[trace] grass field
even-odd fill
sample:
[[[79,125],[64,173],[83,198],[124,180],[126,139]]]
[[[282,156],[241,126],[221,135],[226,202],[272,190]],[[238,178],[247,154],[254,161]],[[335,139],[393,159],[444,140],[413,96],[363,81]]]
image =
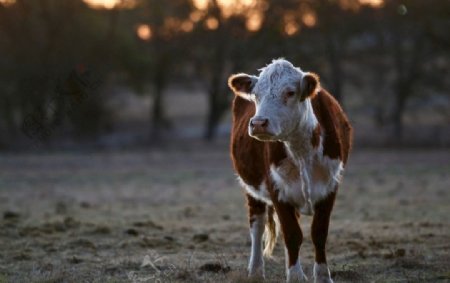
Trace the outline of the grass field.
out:
[[[250,250],[250,244],[243,191],[239,188],[228,157],[228,144],[219,142],[213,145],[192,142],[184,145],[170,145],[164,149],[141,149],[94,152],[58,152],[34,154],[2,154],[0,160],[0,282],[250,282],[246,277],[246,268]],[[332,217],[327,250],[330,268],[335,282],[450,282],[450,150],[381,150],[355,149],[350,159]],[[267,282],[281,282],[285,280],[282,241],[280,238],[273,257],[266,261]],[[301,256],[305,271],[311,278],[313,259],[313,249],[309,233],[310,216],[300,219],[304,234]]]

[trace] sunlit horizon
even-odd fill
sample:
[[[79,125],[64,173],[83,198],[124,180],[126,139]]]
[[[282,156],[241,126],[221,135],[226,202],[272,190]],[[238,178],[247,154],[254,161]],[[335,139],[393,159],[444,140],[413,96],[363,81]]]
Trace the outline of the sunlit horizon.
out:
[[[137,3],[137,0],[83,0],[83,2],[84,2],[92,8],[115,9],[113,8],[132,8],[136,7]]]
[[[266,2],[262,0],[217,0],[217,4],[220,8],[222,17],[226,19],[234,15],[240,15],[246,18],[246,28],[248,31],[255,32],[261,29],[264,19],[264,12],[268,7]],[[314,27],[318,21],[316,13],[310,9],[302,9],[297,12],[292,11],[283,16],[284,30],[286,35],[291,36],[299,32],[302,25],[309,28]],[[356,3],[348,0],[340,0],[340,3],[344,9],[357,9],[361,6],[365,5],[375,8],[381,8],[384,4],[384,0],[360,0]],[[207,12],[210,2],[209,0],[192,0],[194,7],[199,11]],[[207,19],[206,26],[209,29],[216,29],[217,27],[215,20],[211,20],[209,16]]]
[[[0,0],[0,4],[1,3],[7,6],[12,5],[16,3],[16,0]]]
[[[261,4],[262,0],[216,0],[223,13],[224,17],[229,17],[231,15],[242,12],[243,8],[246,8],[254,6],[257,4]],[[137,0],[82,0],[92,8],[99,8],[112,9],[117,7],[122,8],[131,8],[137,5]],[[364,5],[368,5],[374,7],[380,7],[384,5],[385,0],[358,0],[359,4]],[[196,9],[201,10],[207,10],[210,0],[191,0]],[[0,0],[0,3],[7,5],[11,5],[16,3],[16,0]],[[345,0],[341,0],[341,4],[344,6],[350,5],[350,1]]]
[[[378,8],[378,7],[382,7],[384,4],[384,0],[359,0],[360,4],[365,5],[367,5]]]
[[[245,21],[245,28],[251,32],[256,32],[260,30],[264,21],[264,16],[269,4],[263,0],[215,0],[220,10],[220,17],[226,20],[230,17],[236,15],[244,17]],[[190,13],[188,19],[180,19],[173,17],[169,17],[165,19],[162,32],[167,35],[176,32],[182,31],[187,33],[193,31],[196,23],[204,19],[204,28],[211,30],[218,29],[221,19],[215,17],[207,14],[212,2],[209,0],[190,0],[193,5],[195,10]],[[317,24],[318,20],[316,13],[310,8],[305,9],[308,5],[301,5],[298,11],[288,11],[283,17],[283,31],[288,37],[298,33],[302,27],[311,28]],[[83,0],[88,6],[94,9],[120,9],[133,8],[137,7],[139,0]],[[345,9],[350,9],[357,10],[362,6],[369,6],[375,8],[380,8],[385,4],[385,0],[359,0],[355,2],[351,0],[339,0],[340,5]],[[152,38],[154,31],[149,25],[139,25],[136,30],[137,36],[143,40],[149,40]],[[1,3],[7,6],[14,5],[17,0],[0,0]]]

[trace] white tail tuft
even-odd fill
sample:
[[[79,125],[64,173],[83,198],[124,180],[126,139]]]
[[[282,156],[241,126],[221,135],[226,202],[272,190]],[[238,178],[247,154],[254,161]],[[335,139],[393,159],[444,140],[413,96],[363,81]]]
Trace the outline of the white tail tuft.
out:
[[[265,229],[263,238],[264,238],[265,247],[263,253],[265,257],[271,257],[277,240],[278,234],[278,229],[277,224],[274,218],[275,211],[274,210],[273,206],[269,206],[267,212],[267,221],[265,225]]]

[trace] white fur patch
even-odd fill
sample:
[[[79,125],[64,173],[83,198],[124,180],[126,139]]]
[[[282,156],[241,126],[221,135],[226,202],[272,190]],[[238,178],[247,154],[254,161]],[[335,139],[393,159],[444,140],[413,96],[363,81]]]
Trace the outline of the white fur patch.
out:
[[[281,201],[290,203],[295,205],[301,208],[307,204],[310,199],[305,182],[303,172],[297,167],[293,164],[291,164],[292,168],[287,168],[287,165],[276,167],[273,164],[270,169],[271,176],[275,184],[278,191],[278,199]],[[296,170],[298,175],[294,178],[291,176],[287,176],[290,170]]]
[[[331,159],[326,156],[321,158],[317,158],[313,163],[310,174],[311,178],[311,199],[312,203],[315,203],[326,197],[326,196],[335,191],[336,187],[340,182],[342,177],[342,173],[344,169],[343,164],[339,159]],[[322,171],[323,176],[318,176],[313,171]]]
[[[286,249],[285,248],[286,268],[286,282],[290,283],[293,282],[305,282],[309,281],[303,270],[300,262],[300,258],[298,258],[296,263],[292,266],[288,267],[288,254]]]
[[[310,132],[316,127],[319,123],[316,116],[315,116],[310,98],[309,98],[304,101],[304,102],[300,103],[300,113],[302,113],[300,122],[298,123],[303,127],[305,131]]]
[[[271,166],[270,170],[272,178],[278,191],[278,197],[280,201],[287,202],[297,206],[301,213],[305,215],[312,215],[314,204],[321,200],[335,190],[337,185],[340,181],[343,169],[343,163],[337,159],[331,159],[327,157],[320,158],[316,156],[306,160],[302,159],[294,161],[283,161],[279,167]],[[292,170],[297,170],[297,175],[291,174]]]
[[[272,205],[272,203],[269,192],[268,192],[266,184],[264,182],[260,185],[258,189],[256,189],[252,186],[247,184],[243,181],[241,177],[237,176],[239,177],[237,178],[239,182],[249,195],[256,199],[264,202],[267,204]]]
[[[317,283],[333,283],[333,281],[331,278],[330,270],[329,269],[327,265],[328,264],[319,264],[315,263],[314,265],[313,272],[314,282]]]
[[[264,277],[264,262],[262,250],[262,237],[264,232],[265,226],[265,220],[266,222],[265,214],[257,215],[252,217],[254,217],[250,230],[251,242],[251,254],[248,267],[249,276]]]
[[[297,87],[296,83],[300,82],[305,74],[301,69],[295,67],[289,62],[283,59],[278,59],[273,61],[265,67],[260,69],[260,73],[254,91],[261,94],[273,94],[271,95],[281,94],[284,89],[288,86],[293,85],[294,89]]]

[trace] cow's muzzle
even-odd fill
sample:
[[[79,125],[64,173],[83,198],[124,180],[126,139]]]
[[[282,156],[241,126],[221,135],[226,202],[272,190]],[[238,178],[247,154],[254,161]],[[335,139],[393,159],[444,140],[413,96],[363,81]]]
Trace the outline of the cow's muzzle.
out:
[[[249,133],[251,136],[261,140],[269,140],[273,137],[273,133],[272,133],[268,130],[269,124],[269,119],[264,117],[258,116],[256,116],[250,119],[249,128]]]

